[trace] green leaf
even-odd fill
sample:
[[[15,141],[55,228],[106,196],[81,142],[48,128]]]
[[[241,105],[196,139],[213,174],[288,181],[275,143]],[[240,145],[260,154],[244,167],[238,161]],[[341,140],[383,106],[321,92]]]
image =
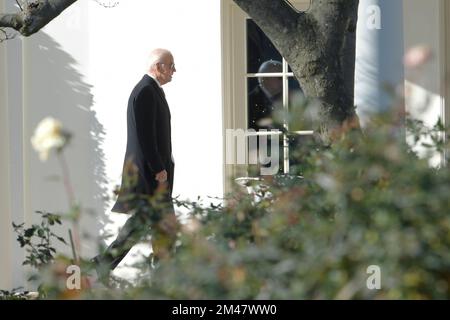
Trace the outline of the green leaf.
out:
[[[34,226],[33,227],[26,229],[24,233],[24,236],[29,238],[33,236],[35,232],[35,230],[36,230]]]
[[[44,230],[40,229],[38,229],[38,233],[37,231],[39,237],[43,238],[45,235],[45,234]]]
[[[57,236],[55,236],[59,241],[65,244],[67,244],[67,243],[64,238]]]

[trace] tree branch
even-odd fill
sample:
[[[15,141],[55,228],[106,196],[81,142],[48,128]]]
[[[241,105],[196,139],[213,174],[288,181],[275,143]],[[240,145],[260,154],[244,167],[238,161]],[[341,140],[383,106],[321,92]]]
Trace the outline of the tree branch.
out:
[[[297,19],[300,15],[293,7],[284,0],[260,0],[256,1],[252,0],[234,0],[234,2],[252,18],[266,34],[273,33],[275,32],[274,36],[277,37],[292,32],[296,27]]]
[[[22,19],[20,14],[0,14],[0,27],[5,27],[12,28],[16,30],[18,30],[23,23],[22,24]]]
[[[355,54],[356,30],[356,26],[359,0],[313,0],[310,11],[310,15],[316,22],[318,32],[323,42],[324,49],[327,59],[331,61],[332,57],[336,57],[334,64],[329,65],[328,73],[334,73],[340,77],[334,80],[336,87],[343,82],[344,87],[338,90],[344,90],[347,96],[353,99]]]
[[[314,25],[316,21],[308,16],[310,15],[304,12],[299,12],[289,3],[285,0],[233,0],[236,4],[248,14],[269,38],[279,51],[284,58],[291,64],[302,52],[302,50],[307,48],[312,51],[318,40]],[[304,56],[299,58],[304,61]]]
[[[23,11],[22,5],[20,4],[19,0],[15,0],[17,5],[18,5],[21,11]]]
[[[24,36],[29,36],[39,31],[73,3],[78,0],[38,0],[33,2],[27,3],[23,10],[15,14],[0,14],[0,27],[6,27],[14,29]]]
[[[3,28],[0,28],[0,43],[7,40],[14,38],[14,35],[11,35],[6,32]]]
[[[342,46],[343,35],[349,27],[351,18],[355,22],[357,18],[357,11],[359,0],[313,0],[311,5],[310,14],[316,21],[320,29],[320,32],[325,42],[329,48],[341,48]]]
[[[110,0],[108,3],[104,2],[100,0],[94,0],[96,3],[106,8],[112,8],[118,6],[119,2],[119,1]]]

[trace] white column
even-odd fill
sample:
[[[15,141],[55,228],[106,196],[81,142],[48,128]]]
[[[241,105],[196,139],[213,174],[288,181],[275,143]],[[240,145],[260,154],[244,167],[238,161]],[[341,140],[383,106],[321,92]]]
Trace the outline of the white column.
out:
[[[12,283],[11,279],[12,269],[12,238],[10,201],[9,174],[9,124],[7,93],[6,47],[4,43],[0,45],[0,178],[0,258],[0,289],[4,289],[8,290],[12,289]],[[3,12],[4,6],[4,1],[0,0],[0,11]]]
[[[355,103],[357,107],[357,112],[363,125],[369,120],[371,115],[391,109],[396,88],[404,83],[404,75],[403,58],[404,54],[403,35],[403,0],[360,0],[357,34],[355,80]]]
[[[10,219],[4,227],[9,231],[8,237],[10,242],[10,260],[6,261],[0,260],[1,265],[7,265],[10,270],[9,276],[12,288],[21,287],[25,287],[25,278],[22,263],[24,260],[24,250],[21,248],[16,240],[16,236],[12,229],[11,222],[18,224],[25,222],[24,196],[23,135],[23,78],[22,55],[22,40],[19,35],[15,39],[9,40],[5,43],[6,51],[6,75],[7,89],[5,94],[7,101],[6,105],[7,115],[5,119],[8,125],[2,130],[7,130],[6,136],[9,147],[6,160],[8,165],[9,174],[5,180],[9,191]],[[5,11],[14,13],[17,9],[12,1],[5,1]]]

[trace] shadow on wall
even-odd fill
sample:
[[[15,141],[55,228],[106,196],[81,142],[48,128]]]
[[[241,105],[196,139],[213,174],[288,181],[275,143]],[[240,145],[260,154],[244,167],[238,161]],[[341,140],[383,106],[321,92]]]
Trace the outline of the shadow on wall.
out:
[[[36,126],[44,117],[51,116],[60,120],[65,128],[73,134],[71,142],[64,151],[64,156],[67,161],[71,180],[76,200],[82,207],[81,231],[83,239],[82,254],[89,257],[96,253],[99,235],[104,226],[110,222],[106,214],[108,197],[108,185],[105,172],[105,162],[102,147],[104,140],[104,129],[101,123],[97,120],[96,113],[92,108],[93,98],[91,92],[92,86],[84,81],[76,60],[62,49],[60,45],[43,31],[26,40],[25,52],[27,53],[25,69],[26,115],[26,126],[27,134],[31,136]],[[69,203],[62,179],[61,168],[57,159],[53,153],[45,164],[41,162],[29,143],[30,156],[29,167],[29,184],[31,207],[32,211],[45,210],[52,212],[65,212],[69,207]],[[63,236],[67,239],[67,230],[59,230]]]

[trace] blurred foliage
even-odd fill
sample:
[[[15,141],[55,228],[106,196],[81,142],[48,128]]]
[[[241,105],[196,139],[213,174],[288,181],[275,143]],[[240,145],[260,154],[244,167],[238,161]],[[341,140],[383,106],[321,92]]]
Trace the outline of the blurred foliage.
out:
[[[64,287],[52,292],[51,298],[153,299],[450,299],[450,172],[448,166],[430,166],[430,159],[438,153],[448,149],[449,138],[440,122],[433,128],[428,129],[419,121],[407,120],[407,130],[399,129],[386,114],[385,118],[376,119],[362,132],[351,125],[345,126],[335,133],[333,143],[325,146],[313,138],[293,152],[300,165],[293,168],[293,175],[269,176],[250,181],[245,188],[238,185],[222,204],[205,204],[200,200],[192,202],[175,199],[176,205],[187,209],[191,213],[179,232],[175,253],[149,270],[148,263],[134,266],[139,270],[135,283],[116,282],[109,288],[85,289],[71,296]],[[368,266],[379,265],[381,272],[381,290],[371,290],[367,288]],[[418,148],[426,151],[419,157],[416,152]],[[150,219],[152,225],[159,219]]]
[[[29,300],[35,298],[35,296],[31,294],[27,291],[23,291],[23,287],[18,287],[20,288],[15,288],[10,291],[6,290],[0,290],[0,300]]]
[[[182,229],[176,253],[172,258],[161,262],[151,275],[143,275],[137,285],[121,290],[108,292],[108,298],[218,299],[450,299],[450,172],[447,166],[432,167],[429,163],[431,157],[447,148],[441,122],[429,130],[419,121],[407,120],[407,132],[397,128],[388,117],[374,120],[362,133],[349,126],[340,131],[332,145],[326,146],[313,142],[298,149],[296,156],[301,158],[301,166],[293,169],[297,175],[266,177],[260,181],[249,182],[248,189],[236,189],[223,206],[211,205],[206,207],[197,202],[177,203],[190,209],[191,217]],[[368,268],[372,265],[379,266],[381,271],[381,290],[371,290],[367,288]],[[413,150],[418,147],[429,151],[421,159]],[[414,148],[406,143],[405,134],[413,138]],[[86,297],[96,297],[92,292]]]

